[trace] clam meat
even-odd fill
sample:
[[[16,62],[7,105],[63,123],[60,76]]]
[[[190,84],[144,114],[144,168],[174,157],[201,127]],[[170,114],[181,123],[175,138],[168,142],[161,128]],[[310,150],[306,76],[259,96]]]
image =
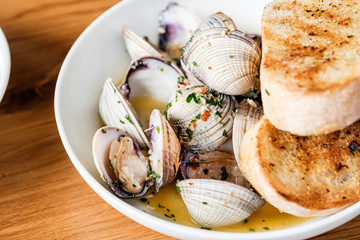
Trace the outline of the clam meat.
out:
[[[101,177],[113,192],[120,198],[130,198],[143,196],[147,191],[149,187],[149,182],[147,178],[148,164],[148,159],[142,153],[131,137],[119,128],[106,126],[98,129],[93,138],[92,147],[94,160],[96,167],[99,172]]]

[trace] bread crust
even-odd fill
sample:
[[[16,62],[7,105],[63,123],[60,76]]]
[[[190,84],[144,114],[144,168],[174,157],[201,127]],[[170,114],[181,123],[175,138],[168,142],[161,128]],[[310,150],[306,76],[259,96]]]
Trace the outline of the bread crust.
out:
[[[360,12],[360,5],[352,1],[340,0],[332,1],[328,0],[318,1],[300,0],[296,1],[282,0],[275,0],[267,6],[263,13],[262,25],[263,55],[260,72],[262,98],[265,114],[277,128],[302,136],[324,134],[342,129],[360,119],[360,51],[360,36],[357,30],[360,26],[360,14],[355,14],[356,10]]]
[[[322,136],[302,137],[293,135],[275,128],[264,116],[260,121],[251,127],[244,135],[240,149],[240,169],[254,188],[271,204],[283,212],[302,217],[321,216],[332,214],[337,212],[360,200],[360,173],[360,154],[357,143],[351,148],[349,144],[359,139],[360,124],[358,121],[343,131]]]

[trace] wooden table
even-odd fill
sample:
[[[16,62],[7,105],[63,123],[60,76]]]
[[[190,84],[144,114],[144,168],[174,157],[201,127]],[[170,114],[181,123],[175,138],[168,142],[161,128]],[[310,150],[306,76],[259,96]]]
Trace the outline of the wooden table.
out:
[[[54,114],[53,103],[54,90],[58,72],[66,54],[77,37],[94,19],[119,0],[0,0],[0,24],[8,39],[11,51],[12,61],[11,78],[6,93],[0,107],[0,239],[170,239],[169,237],[153,231],[127,218],[111,207],[96,194],[79,175],[73,166],[64,149],[57,131]],[[338,239],[347,240],[360,238],[360,216],[350,222],[328,233],[313,239]]]

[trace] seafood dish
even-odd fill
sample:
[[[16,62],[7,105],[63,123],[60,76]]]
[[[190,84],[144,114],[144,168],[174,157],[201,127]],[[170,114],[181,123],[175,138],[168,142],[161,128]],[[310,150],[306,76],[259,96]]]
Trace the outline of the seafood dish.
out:
[[[99,101],[99,114],[104,125],[97,130],[93,137],[92,150],[94,161],[101,178],[115,195],[122,199],[138,198],[145,203],[150,192],[160,192],[169,185],[174,185],[184,203],[192,221],[202,228],[207,230],[241,223],[268,203],[283,212],[302,217],[320,216],[335,213],[360,200],[359,196],[352,186],[357,179],[352,170],[347,171],[349,177],[346,200],[341,197],[318,197],[321,201],[317,203],[316,209],[324,209],[317,211],[297,198],[320,195],[316,184],[302,183],[306,194],[298,194],[301,190],[283,183],[290,179],[296,184],[300,175],[297,171],[308,155],[304,153],[296,155],[305,145],[299,137],[290,133],[281,134],[284,129],[274,127],[267,119],[267,109],[263,109],[263,96],[269,97],[268,89],[264,89],[260,69],[264,51],[269,49],[268,43],[259,36],[239,29],[231,17],[220,11],[213,13],[202,19],[190,9],[176,2],[170,2],[159,14],[159,44],[152,43],[147,37],[143,38],[126,26],[121,31],[131,61],[122,82],[109,78],[105,79]],[[141,118],[133,104],[134,98],[144,96],[155,98],[164,103],[165,112],[154,108],[147,119]],[[331,155],[334,149],[346,150],[350,143],[338,141],[322,150],[329,159],[336,159]],[[333,170],[329,167],[325,169],[334,179],[323,177],[322,191],[334,190],[326,185],[345,175],[329,173]],[[351,154],[358,157],[359,148],[355,129],[348,141],[353,141]],[[316,151],[310,148],[321,141],[322,137],[308,136],[308,152]],[[351,165],[355,170],[358,164],[340,163],[343,167],[338,172],[347,170]],[[314,177],[325,173],[313,172],[312,182]],[[275,141],[284,142],[280,147]],[[329,198],[336,200],[329,205]],[[275,140],[268,143],[270,137]],[[318,166],[315,159],[312,163]],[[324,169],[313,167],[319,171]],[[264,145],[272,147],[267,149]]]

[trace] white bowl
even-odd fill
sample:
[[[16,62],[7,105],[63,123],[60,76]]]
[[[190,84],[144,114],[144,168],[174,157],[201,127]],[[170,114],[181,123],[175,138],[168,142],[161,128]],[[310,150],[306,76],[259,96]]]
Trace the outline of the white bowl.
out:
[[[8,44],[5,36],[1,28],[0,29],[0,103],[7,87],[8,81],[9,80],[11,63],[10,58],[10,53]]]
[[[126,52],[121,32],[122,25],[126,25],[141,36],[146,35],[153,41],[157,42],[157,31],[158,25],[157,18],[158,12],[166,6],[168,0],[151,1],[147,0],[124,0],[107,11],[97,19],[82,33],[69,52],[61,68],[56,87],[55,98],[55,111],[57,124],[63,144],[71,160],[78,171],[91,188],[107,202],[123,214],[143,225],[161,233],[177,238],[198,239],[302,239],[314,236],[330,230],[356,217],[360,212],[360,202],[336,214],[327,217],[317,218],[308,222],[286,229],[266,232],[236,233],[209,231],[185,226],[159,218],[155,213],[148,213],[142,212],[146,208],[137,201],[131,200],[121,200],[111,193],[100,178],[93,162],[91,150],[91,144],[93,135],[100,125],[98,110],[98,104],[103,82],[109,76],[115,79],[121,79],[129,64],[130,60]],[[262,10],[268,0],[239,1],[235,0],[198,0],[194,1],[184,0],[179,0],[179,2],[189,7],[203,17],[218,11],[224,11],[232,17],[240,28],[248,32],[260,34],[260,27]]]

